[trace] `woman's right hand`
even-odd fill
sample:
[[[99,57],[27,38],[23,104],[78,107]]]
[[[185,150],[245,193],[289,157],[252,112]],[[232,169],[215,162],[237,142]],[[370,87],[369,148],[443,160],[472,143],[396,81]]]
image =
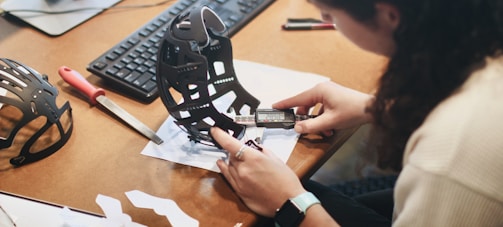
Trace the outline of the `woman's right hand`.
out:
[[[272,107],[278,109],[285,109],[297,107],[297,114],[309,114],[309,110],[318,104],[322,105],[318,117],[302,121],[296,123],[295,127],[295,131],[299,133],[312,133],[327,132],[336,129],[343,129],[357,126],[361,124],[372,122],[372,116],[364,110],[370,105],[374,97],[371,95],[364,93],[345,87],[333,82],[323,82],[306,91],[294,96],[275,103]]]

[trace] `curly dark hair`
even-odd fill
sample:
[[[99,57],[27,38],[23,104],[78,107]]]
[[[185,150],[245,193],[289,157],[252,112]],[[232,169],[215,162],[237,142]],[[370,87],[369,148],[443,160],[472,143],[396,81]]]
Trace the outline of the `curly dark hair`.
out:
[[[373,105],[368,109],[374,117],[374,125],[371,135],[370,144],[377,149],[379,167],[400,170],[402,166],[403,153],[407,142],[413,131],[421,125],[428,114],[442,101],[462,85],[472,72],[484,66],[486,57],[496,57],[502,55],[503,45],[503,1],[499,0],[314,0],[330,6],[344,10],[355,19],[362,22],[371,22],[376,12],[374,7],[376,2],[385,2],[396,6],[400,12],[400,24],[394,35],[396,43],[396,51],[391,57],[387,69],[380,78],[379,85]]]

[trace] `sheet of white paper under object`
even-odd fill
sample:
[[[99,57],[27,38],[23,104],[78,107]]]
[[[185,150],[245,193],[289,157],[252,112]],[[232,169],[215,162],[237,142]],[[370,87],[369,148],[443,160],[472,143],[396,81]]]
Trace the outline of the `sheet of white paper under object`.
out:
[[[64,224],[60,226],[65,227],[86,227],[91,225],[86,224],[78,217],[77,213],[71,210],[67,207],[66,206],[61,209],[60,216]],[[99,224],[100,226],[102,225],[100,224]]]
[[[238,60],[234,60],[234,68],[239,81],[246,90],[261,101],[259,108],[270,108],[273,103],[283,99],[297,94],[314,86],[319,83],[330,80],[329,78],[315,74],[297,71],[246,61]],[[220,172],[216,164],[217,159],[227,159],[227,153],[216,148],[192,142],[187,137],[187,133],[181,130],[174,122],[173,117],[170,117],[162,124],[157,133],[164,141],[160,146],[150,141],[142,151],[141,154],[182,164],[201,168],[216,172]],[[279,158],[285,162],[287,161],[296,144],[299,135],[294,130],[276,129],[266,129],[263,136],[263,146],[273,151]],[[223,114],[230,104],[227,99],[227,95],[213,102],[214,106]],[[247,128],[246,133],[243,140],[254,139],[256,134],[253,128]]]
[[[107,218],[102,220],[103,226],[114,227],[145,227],[147,226],[133,222],[130,216],[122,212],[121,202],[117,199],[99,194],[96,199],[96,203],[100,206],[104,213]]]
[[[54,227],[107,227],[110,225],[103,225],[101,221],[105,218],[99,216],[77,211],[71,210],[67,207],[62,207],[58,205],[50,204],[45,202],[19,196],[12,195],[1,192],[0,195],[0,204],[2,208],[15,223],[17,227],[31,227],[35,226]],[[11,225],[10,221],[7,216],[7,220],[0,220],[0,227]]]
[[[153,196],[138,190],[134,190],[125,193],[128,198],[132,203],[136,207],[140,208],[153,209],[157,214],[161,215],[166,216],[170,223],[174,227],[199,227],[199,222],[195,219],[191,217],[181,210],[177,204],[172,200]]]

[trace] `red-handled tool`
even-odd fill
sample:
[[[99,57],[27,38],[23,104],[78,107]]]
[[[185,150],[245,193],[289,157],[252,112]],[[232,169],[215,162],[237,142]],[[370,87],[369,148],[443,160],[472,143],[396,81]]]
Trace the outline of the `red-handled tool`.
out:
[[[59,68],[58,72],[65,82],[66,82],[83,93],[89,98],[89,102],[93,105],[99,103],[131,126],[146,137],[153,141],[154,143],[159,144],[163,143],[163,140],[152,130],[133,116],[112,101],[105,97],[105,91],[100,88],[96,88],[89,83],[80,73],[65,66]]]

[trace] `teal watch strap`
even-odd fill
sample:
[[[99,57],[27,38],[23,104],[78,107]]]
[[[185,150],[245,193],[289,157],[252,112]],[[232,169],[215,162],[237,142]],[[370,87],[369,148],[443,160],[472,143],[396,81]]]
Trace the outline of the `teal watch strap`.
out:
[[[320,201],[316,198],[314,194],[310,192],[305,192],[291,199],[290,200],[305,214],[308,208],[316,204],[320,204]]]
[[[305,192],[295,197],[288,199],[283,205],[282,207],[277,210],[275,217],[275,227],[294,227],[298,226],[303,219],[308,208],[316,204],[320,204],[320,201],[310,192]]]

